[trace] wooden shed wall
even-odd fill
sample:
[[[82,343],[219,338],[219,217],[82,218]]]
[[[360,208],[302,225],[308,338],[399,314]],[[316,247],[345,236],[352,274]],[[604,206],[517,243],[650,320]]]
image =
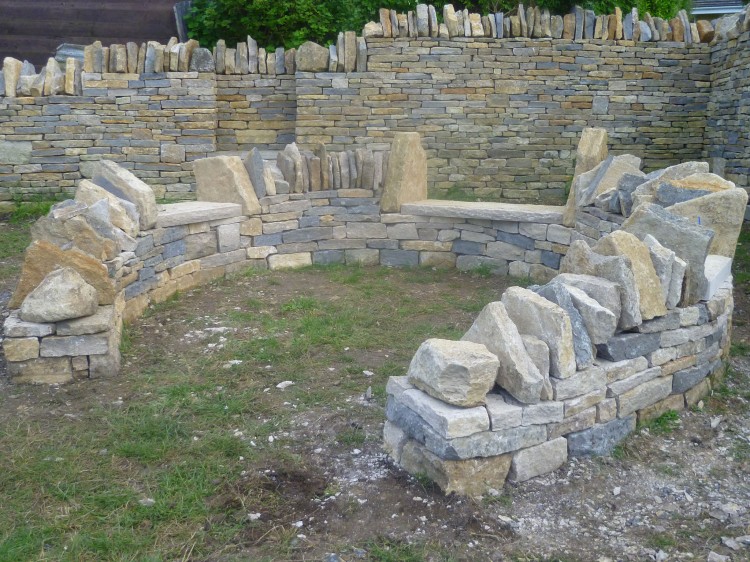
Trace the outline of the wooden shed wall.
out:
[[[54,55],[55,49],[63,43],[89,44],[98,39],[105,45],[134,41],[139,43],[149,40],[158,40],[164,43],[172,36],[177,34],[173,9],[176,0],[0,0],[0,60],[6,56],[12,56],[21,60],[26,59],[37,65],[44,64],[49,57]]]

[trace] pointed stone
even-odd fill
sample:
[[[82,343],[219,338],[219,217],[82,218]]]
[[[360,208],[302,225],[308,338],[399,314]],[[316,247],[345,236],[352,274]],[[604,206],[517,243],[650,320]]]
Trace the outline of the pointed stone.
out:
[[[64,91],[65,80],[65,76],[61,70],[58,63],[54,58],[49,58],[45,70],[46,73],[44,81],[44,96],[56,95]]]
[[[427,165],[426,154],[421,144],[421,136],[417,133],[404,133],[396,132],[392,143],[388,168],[385,180],[384,191],[381,201],[381,212],[399,212],[402,204],[427,199]]]
[[[136,72],[139,74],[143,74],[145,71],[146,44],[145,42],[144,42],[139,45],[137,63],[137,67]]]
[[[257,74],[259,71],[259,51],[257,41],[252,38],[253,37],[247,36],[248,60],[248,72],[251,74]]]
[[[86,179],[80,181],[75,194],[75,200],[90,206],[103,199],[108,201],[110,215],[110,219],[113,225],[132,237],[136,237],[140,231],[138,210],[136,206],[128,201],[119,198],[103,188]]]
[[[705,292],[707,282],[704,271],[704,265],[714,233],[709,229],[696,224],[689,220],[675,215],[655,204],[644,203],[635,208],[632,214],[623,224],[622,229],[633,234],[638,237],[643,237],[647,234],[651,234],[664,246],[675,252],[677,256],[687,263],[687,269],[685,277],[685,287],[681,306],[689,306],[701,300]]]
[[[114,162],[107,160],[101,160],[92,180],[95,183],[116,196],[132,203],[137,207],[140,223],[140,227],[143,231],[155,227],[158,212],[153,190],[146,184],[129,171]]]
[[[523,4],[518,4],[518,15],[520,27],[520,36],[525,37],[529,37],[528,23],[526,17],[526,11]]]
[[[562,16],[556,15],[552,15],[551,18],[551,25],[550,23],[552,38],[555,39],[559,39],[563,38],[564,32],[564,20]]]
[[[236,55],[235,66],[237,73],[241,75],[245,75],[249,73],[249,63],[247,47],[247,43],[243,42],[238,42],[236,46]]]
[[[497,374],[496,383],[522,403],[531,404],[539,402],[544,379],[526,351],[523,342],[517,328],[508,315],[503,304],[499,302],[494,302],[486,305],[471,327],[462,338],[463,341],[469,341],[485,345],[490,352],[497,356],[500,364]]]
[[[610,312],[615,317],[616,325],[619,321],[622,308],[619,285],[603,278],[591,275],[567,273],[562,273],[554,278],[554,281],[563,283],[571,289],[581,290],[588,296],[594,300],[601,306]]]
[[[273,185],[269,185],[268,179],[265,173],[265,164],[261,154],[257,148],[253,148],[249,152],[243,162],[256,194],[258,198],[266,197],[270,188],[271,190]],[[274,183],[271,179],[271,184]]]
[[[194,165],[194,172],[196,179],[196,196],[198,201],[226,202],[240,204],[244,215],[248,216],[260,213],[260,205],[252,184],[242,161],[238,156],[218,156],[195,160]]]
[[[49,273],[40,284],[24,300],[18,316],[24,321],[37,323],[56,322],[92,315],[98,310],[98,297],[96,289],[87,283],[75,269],[69,268],[62,268]]]
[[[510,287],[502,296],[501,301],[505,306],[508,315],[518,328],[519,333],[533,336],[545,342],[550,349],[551,361],[551,374],[559,378],[568,378],[576,372],[576,363],[574,351],[572,329],[570,319],[563,309],[546,299],[527,289],[519,287]]]
[[[626,259],[621,256],[603,256],[594,252],[585,242],[578,240],[572,243],[567,254],[562,260],[560,266],[560,273],[570,273],[600,277],[620,286],[620,298],[621,310],[618,327],[623,330],[630,329],[641,324],[642,320],[640,310],[639,294],[637,290],[633,273]]]
[[[299,71],[304,72],[324,72],[329,69],[329,59],[330,53],[328,49],[310,41],[302,44],[297,51],[296,56],[296,66]]]
[[[204,48],[198,48],[193,53],[190,63],[189,69],[191,72],[210,73],[215,72],[215,64],[214,59],[210,51]],[[148,70],[148,62],[146,67]],[[147,59],[148,61],[148,54]]]
[[[452,4],[445,4],[443,8],[443,19],[448,29],[449,36],[454,37],[459,36],[458,21],[455,10]]]
[[[606,129],[600,128],[587,128],[583,130],[576,152],[576,163],[573,180],[566,205],[563,218],[563,225],[570,227],[575,227],[575,215],[577,207],[576,202],[577,195],[574,186],[576,178],[583,174],[592,170],[608,157],[608,146],[607,148],[608,137]]]
[[[614,232],[599,240],[593,249],[598,254],[610,256],[625,256],[629,261],[639,295],[640,310],[642,320],[648,320],[666,314],[665,298],[662,293],[660,282],[652,264],[648,247],[635,236],[623,230]]]
[[[68,95],[78,96],[82,94],[81,70],[82,70],[81,62],[79,60],[69,57],[66,61],[65,83],[64,92]]]
[[[390,17],[390,10],[386,8],[379,8],[379,18],[383,33],[383,37],[389,38],[393,36],[392,27]]]

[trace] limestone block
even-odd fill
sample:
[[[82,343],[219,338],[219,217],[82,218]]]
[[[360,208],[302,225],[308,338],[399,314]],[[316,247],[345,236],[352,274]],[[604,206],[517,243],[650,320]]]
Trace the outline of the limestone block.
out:
[[[657,378],[635,388],[618,397],[618,417],[623,418],[635,412],[653,404],[665,398],[671,394],[672,388],[672,376]]]
[[[70,357],[63,357],[59,358],[42,358],[34,359],[22,362],[13,362],[8,364],[8,372],[11,378],[14,383],[41,384],[63,384],[73,380],[73,374]]]
[[[312,265],[312,258],[310,252],[299,252],[301,253],[281,254],[275,254],[268,257],[269,269],[273,270],[290,269],[294,269]]]
[[[241,204],[243,215],[249,216],[260,213],[261,208],[247,172],[241,159],[237,156],[218,156],[195,160],[194,165],[194,171],[196,179],[196,196],[199,201],[208,201]]]
[[[328,71],[329,61],[329,50],[311,41],[307,41],[298,48],[296,54],[296,69],[302,72],[324,72]]]
[[[704,20],[698,20],[696,23],[700,43],[709,43],[713,40],[715,32],[713,26],[710,21]]]
[[[630,415],[619,419],[613,419],[607,423],[599,424],[589,429],[580,432],[568,433],[567,438],[569,455],[573,457],[584,456],[602,456],[610,454],[616,445],[623,440],[626,436],[634,431],[636,427],[636,415]]]
[[[18,315],[18,310],[12,310],[5,320],[3,328],[5,337],[12,338],[23,338],[32,337],[36,338],[54,334],[56,329],[56,324],[26,322],[20,319]]]
[[[599,240],[593,249],[597,253],[609,256],[623,256],[628,259],[639,295],[639,303],[642,320],[649,320],[655,317],[664,315],[667,311],[659,277],[656,275],[648,247],[635,236],[626,231],[618,230]]]
[[[19,362],[39,358],[39,339],[35,337],[17,338],[8,338],[3,339],[2,346],[6,361],[11,362]]]
[[[715,254],[733,258],[735,253],[738,238],[743,224],[748,195],[744,189],[736,188],[719,191],[670,206],[666,209],[671,213],[688,219],[714,231],[714,235],[708,250],[709,254]]]
[[[92,180],[96,184],[118,197],[136,205],[140,222],[140,228],[144,230],[154,228],[158,214],[155,195],[151,187],[139,179],[129,171],[114,162],[107,160],[101,160]]]
[[[559,401],[579,397],[592,392],[603,390],[606,385],[607,376],[605,370],[597,366],[593,366],[589,368],[578,372],[566,379],[551,378],[554,400]]]
[[[573,347],[577,369],[585,369],[593,363],[594,356],[592,343],[585,324],[579,311],[574,305],[568,289],[564,284],[551,282],[541,287],[532,287],[533,291],[563,309],[568,317],[571,325],[573,337]]]
[[[74,248],[65,251],[48,241],[34,241],[26,250],[24,261],[19,282],[8,306],[12,308],[19,308],[26,297],[30,293],[38,286],[49,273],[56,269],[69,267],[74,269],[83,277],[85,281],[96,289],[100,305],[113,303],[115,294],[113,281],[109,279],[107,267],[98,260]]]
[[[70,356],[97,355],[106,354],[109,349],[109,334],[94,334],[92,335],[70,336],[52,336],[42,339],[41,344],[40,353],[41,357],[57,357]]]
[[[189,72],[212,73],[216,72],[216,68],[212,53],[209,49],[203,48],[196,48],[193,52],[189,65]],[[149,50],[153,47],[147,47],[146,64],[146,68],[149,68]]]
[[[646,355],[658,349],[660,345],[660,333],[621,333],[612,337],[607,343],[598,345],[597,348],[599,356],[610,361],[620,361]]]
[[[443,8],[443,20],[448,29],[449,36],[452,38],[463,34],[461,29],[459,32],[458,19],[455,10],[452,4],[445,4]]]
[[[412,474],[425,474],[440,487],[445,494],[455,493],[461,495],[477,497],[487,493],[490,488],[502,490],[511,464],[511,455],[507,454],[475,459],[457,460],[443,460],[415,441],[409,440],[403,447],[400,462],[402,468]]]
[[[11,98],[16,97],[16,92],[23,65],[22,62],[12,57],[5,57],[3,61],[3,65],[2,69],[5,86],[4,96]]]
[[[568,453],[567,439],[562,437],[514,453],[509,476],[510,481],[522,482],[541,475],[555,471],[567,461]]]
[[[471,407],[484,404],[486,395],[494,384],[499,366],[499,362],[496,356],[488,351],[484,345],[466,341],[456,342],[437,339],[431,339],[424,342],[417,351],[412,360],[408,372],[409,382],[433,397],[456,406]]]
[[[479,406],[471,408],[466,408],[450,405],[427,394],[415,388],[403,392],[398,399],[402,404],[413,411],[429,424],[436,433],[446,439],[468,436],[481,431],[488,431],[490,427],[490,421],[486,408]]]
[[[549,348],[545,342],[531,335],[522,335],[521,338],[523,342],[525,349],[532,361],[539,371],[544,381],[549,376],[550,370],[550,357]]]
[[[400,212],[402,204],[420,201],[427,199],[427,166],[426,153],[422,147],[419,133],[406,133],[396,132],[392,144],[381,203],[381,212]]]
[[[570,318],[562,308],[531,291],[520,287],[510,287],[503,295],[501,299],[511,320],[515,323],[520,333],[534,336],[546,343],[550,349],[551,363],[551,374],[561,378],[571,377],[576,372],[576,363],[573,342],[573,336]]]
[[[618,327],[623,330],[633,328],[641,323],[640,300],[631,268],[625,257],[619,256],[603,256],[593,252],[585,242],[577,240],[572,243],[568,252],[561,262],[560,272],[599,277],[618,285],[621,309]],[[602,301],[598,302],[608,308]]]
[[[399,463],[404,446],[409,439],[407,435],[397,426],[389,421],[386,421],[384,425],[383,436],[383,449],[395,462]]]
[[[647,234],[651,234],[664,246],[675,252],[678,257],[687,263],[687,269],[685,275],[685,286],[681,306],[689,306],[699,301],[705,292],[707,282],[705,277],[704,268],[705,261],[714,233],[708,228],[698,225],[687,219],[677,216],[657,205],[645,203],[638,206],[623,224],[621,229],[642,238]]]
[[[682,179],[695,174],[707,174],[709,171],[709,165],[705,162],[701,162],[691,161],[671,166],[667,168],[655,171],[648,174],[645,179],[647,180],[636,188],[632,195],[633,204],[631,205],[635,208],[643,203],[650,203],[655,201],[655,192],[660,184],[668,181],[671,182]]]
[[[491,393],[486,396],[486,409],[489,415],[491,427],[492,431],[500,431],[511,428],[521,426],[523,421],[523,408],[518,404],[511,404],[500,395]]]
[[[98,298],[96,289],[87,283],[79,273],[74,269],[67,267],[50,272],[35,289],[28,294],[21,305],[19,317],[26,322],[44,323],[55,322],[92,315],[97,311],[98,303]]]
[[[497,356],[500,362],[496,382],[516,399],[523,403],[532,404],[539,401],[543,383],[545,377],[541,374],[527,352],[517,328],[506,312],[505,307],[501,302],[494,302],[485,306],[471,327],[462,338],[462,341],[469,341],[485,345],[490,352]]]
[[[605,343],[609,338],[613,336],[617,328],[618,318],[614,313],[599,304],[596,300],[592,298],[584,291],[578,288],[568,285],[567,289],[573,304],[580,314],[589,337],[593,344]]]
[[[66,220],[55,220],[51,215],[41,217],[32,225],[31,230],[32,240],[44,240],[62,247],[67,247],[71,244],[76,248],[102,261],[107,261],[115,258],[121,251],[120,245],[113,240],[99,233],[92,223],[97,220],[80,215]]]

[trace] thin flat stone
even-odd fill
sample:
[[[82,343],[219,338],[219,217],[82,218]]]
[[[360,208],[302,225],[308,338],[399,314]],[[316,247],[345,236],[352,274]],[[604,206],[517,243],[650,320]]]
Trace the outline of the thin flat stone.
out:
[[[242,210],[241,205],[232,203],[196,202],[189,201],[160,206],[157,218],[156,227],[159,228],[183,225],[237,217],[242,216]]]

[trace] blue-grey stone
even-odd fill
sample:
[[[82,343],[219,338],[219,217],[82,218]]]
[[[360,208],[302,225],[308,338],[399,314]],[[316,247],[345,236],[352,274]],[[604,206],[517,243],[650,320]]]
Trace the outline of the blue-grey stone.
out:
[[[164,259],[169,259],[177,256],[186,254],[186,243],[184,239],[181,239],[164,245],[162,254]]]
[[[146,236],[137,238],[137,243],[136,247],[134,251],[137,257],[141,257],[145,255],[151,251],[154,247],[154,243],[152,235],[148,235]]]
[[[501,241],[518,246],[526,250],[535,250],[535,242],[533,239],[520,234],[515,234],[502,231],[498,231],[496,235],[496,240]]]
[[[152,277],[146,280],[140,280],[126,287],[124,292],[126,301],[133,298],[148,291],[153,288],[159,283],[156,277]]]
[[[646,355],[654,351],[660,347],[660,333],[622,333],[614,336],[605,344],[597,344],[598,355],[603,358],[615,362]]]
[[[681,394],[691,389],[705,379],[716,365],[712,363],[697,366],[675,372],[672,381],[672,394]]]
[[[667,330],[672,330],[680,328],[680,314],[679,310],[671,310],[666,315],[649,320],[643,322],[640,326],[636,327],[636,331],[643,333],[652,333],[661,332]]]
[[[663,207],[669,207],[675,204],[691,200],[712,193],[710,190],[687,189],[676,186],[669,182],[663,182],[658,185],[654,194],[656,203]]]
[[[461,255],[484,255],[486,247],[485,243],[474,242],[462,240],[455,240],[452,245],[452,252]]]
[[[153,278],[155,275],[155,270],[153,266],[143,267],[139,272],[139,277],[138,277],[140,281],[144,281]]]
[[[618,196],[617,200],[613,200],[610,209],[611,212],[615,212],[624,216],[629,216],[632,210],[632,195],[638,186],[645,182],[646,178],[632,174],[626,173],[618,180],[617,190]]]
[[[559,270],[560,263],[561,259],[561,255],[551,251],[542,250],[541,254],[541,258],[542,264],[550,268],[555,270]]]
[[[275,246],[279,245],[283,242],[281,233],[276,233],[274,234],[262,235],[254,237],[253,246]]]
[[[161,245],[185,238],[188,234],[188,230],[186,226],[176,226],[172,227],[169,227],[154,233],[154,241],[156,245]]]
[[[636,415],[632,414],[624,418],[616,419],[603,424],[598,424],[591,428],[578,432],[571,433],[567,435],[569,455],[573,457],[598,455],[608,455],[614,447],[630,433],[634,431],[636,426]]]
[[[583,39],[593,39],[594,37],[595,24],[596,20],[596,13],[592,10],[585,10],[584,15],[584,24]]]
[[[321,250],[319,251],[313,252],[313,263],[316,265],[322,265],[339,264],[345,262],[345,254],[344,250]]]
[[[295,230],[284,232],[282,236],[283,243],[309,242],[321,240],[326,240],[332,238],[332,227],[310,227],[308,228],[302,228]]]
[[[574,36],[575,40],[579,40],[583,39],[584,35],[584,27],[585,21],[584,10],[579,6],[574,6],[573,11],[575,18],[575,34]]]
[[[546,285],[530,287],[531,290],[548,300],[560,306],[566,313],[570,319],[573,333],[573,344],[576,362],[577,370],[581,370],[586,368],[593,364],[594,356],[593,350],[594,348],[580,313],[573,303],[567,288],[563,283],[552,281]]]
[[[410,250],[382,250],[380,253],[380,264],[386,266],[399,266],[416,267],[419,263],[419,252]]]
[[[504,38],[504,12],[499,12],[494,14],[495,20],[496,22],[497,38]]]

